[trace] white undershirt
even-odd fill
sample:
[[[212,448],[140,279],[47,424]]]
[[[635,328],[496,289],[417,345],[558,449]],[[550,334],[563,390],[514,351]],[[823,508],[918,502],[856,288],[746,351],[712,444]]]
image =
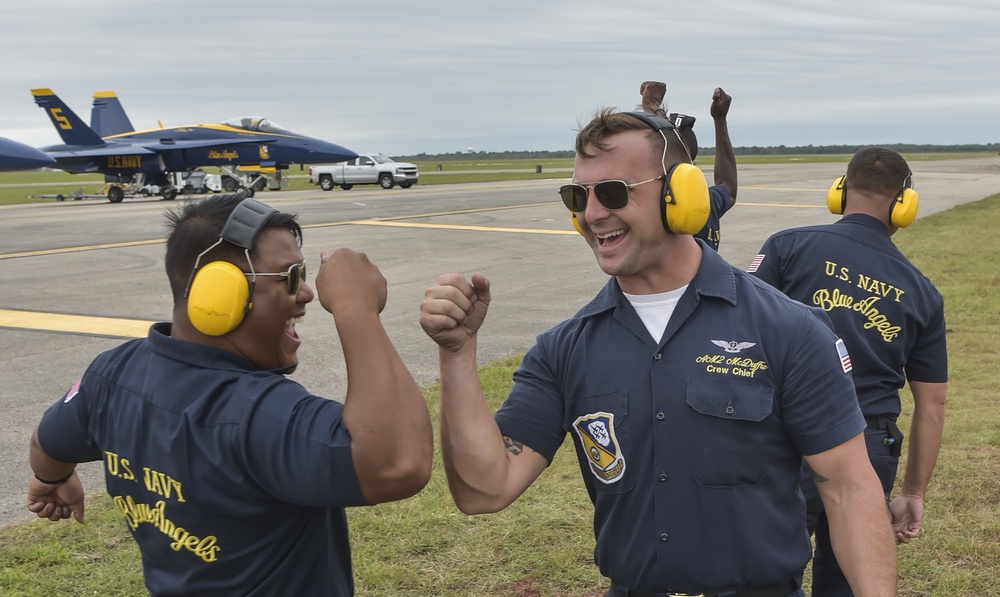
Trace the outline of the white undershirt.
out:
[[[662,293],[638,295],[623,293],[631,304],[646,327],[654,341],[659,343],[671,316],[680,298],[686,289],[687,284],[677,289]]]

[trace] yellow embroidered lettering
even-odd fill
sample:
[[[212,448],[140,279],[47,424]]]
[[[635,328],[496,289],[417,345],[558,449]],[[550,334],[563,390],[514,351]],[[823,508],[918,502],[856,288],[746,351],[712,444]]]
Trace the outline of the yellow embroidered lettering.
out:
[[[130,467],[130,463],[128,459],[121,458],[120,460],[123,471],[121,477],[122,479],[131,481],[135,481],[135,476]]]
[[[176,500],[181,503],[185,502],[182,491],[182,484],[168,475],[151,469],[147,467],[143,467],[143,478],[144,484],[147,490],[169,498],[176,495]]]
[[[719,364],[723,362],[725,357],[722,355],[710,355],[706,354],[696,358],[696,363],[706,363]]]
[[[845,281],[849,279],[849,270],[845,267],[838,267],[835,262],[827,261],[825,263],[825,275],[832,277],[836,277],[837,279]]]
[[[118,475],[118,458],[119,458],[117,454],[109,451],[105,451],[105,457],[106,467],[109,475],[116,476]]]

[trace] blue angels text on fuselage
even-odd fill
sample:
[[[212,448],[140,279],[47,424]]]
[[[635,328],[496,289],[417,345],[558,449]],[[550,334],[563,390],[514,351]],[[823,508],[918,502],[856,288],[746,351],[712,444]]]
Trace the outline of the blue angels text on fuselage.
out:
[[[54,159],[47,154],[30,146],[8,139],[0,137],[0,172],[31,170],[53,165]]]
[[[55,160],[54,167],[73,173],[103,173],[107,182],[158,185],[165,188],[164,197],[171,198],[177,195],[170,185],[169,174],[209,166],[217,166],[232,174],[232,180],[247,183],[253,179],[248,177],[241,178],[240,171],[258,174],[288,169],[289,164],[334,163],[356,158],[356,153],[339,145],[285,130],[266,118],[251,117],[235,119],[218,124],[205,124],[135,131],[115,93],[110,91],[95,92],[90,126],[84,123],[50,88],[32,89],[36,104],[44,109],[62,138],[63,144],[40,148]],[[108,197],[114,202],[120,201],[123,195],[118,186],[112,186]]]

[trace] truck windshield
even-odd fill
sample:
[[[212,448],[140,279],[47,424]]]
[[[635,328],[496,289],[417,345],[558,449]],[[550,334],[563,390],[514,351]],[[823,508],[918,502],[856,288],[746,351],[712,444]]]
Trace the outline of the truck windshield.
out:
[[[394,163],[394,160],[393,160],[387,156],[379,154],[376,154],[371,156],[374,161],[381,164]]]
[[[287,133],[288,131],[267,118],[257,117],[244,117],[226,120],[222,124],[236,128],[240,128],[245,130],[258,132],[277,133]]]

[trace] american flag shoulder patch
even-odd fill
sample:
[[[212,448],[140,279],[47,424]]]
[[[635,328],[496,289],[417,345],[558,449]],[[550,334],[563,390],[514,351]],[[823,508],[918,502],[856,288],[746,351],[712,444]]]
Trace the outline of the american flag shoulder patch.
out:
[[[760,265],[765,257],[765,254],[757,254],[752,260],[749,265],[747,269],[747,273],[753,273],[757,271]]]
[[[836,346],[837,350],[843,370],[846,373],[852,371],[852,366],[850,357],[847,349],[842,339],[838,339],[836,342]]]
[[[82,382],[82,376],[72,386],[65,396],[63,400],[64,404],[70,402],[79,392],[80,387]]]

